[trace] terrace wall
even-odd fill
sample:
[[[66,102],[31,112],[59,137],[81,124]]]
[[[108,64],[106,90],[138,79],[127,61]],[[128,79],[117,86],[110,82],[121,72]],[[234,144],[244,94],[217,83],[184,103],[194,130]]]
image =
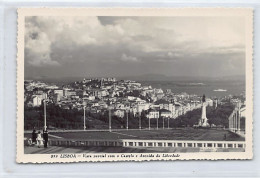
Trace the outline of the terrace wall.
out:
[[[49,143],[50,146],[57,146],[74,147],[95,146],[110,146],[115,147],[113,146],[138,148],[145,147],[182,147],[203,148],[213,149],[216,148],[241,148],[245,149],[246,145],[244,141],[191,141],[169,140],[135,140],[125,139],[123,140],[84,140],[80,141],[62,140],[50,140]]]

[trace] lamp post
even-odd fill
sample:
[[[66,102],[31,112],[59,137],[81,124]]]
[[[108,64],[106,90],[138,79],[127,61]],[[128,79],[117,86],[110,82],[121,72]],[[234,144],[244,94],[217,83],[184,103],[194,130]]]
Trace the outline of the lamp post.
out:
[[[86,107],[85,106],[83,107],[84,113],[84,132],[86,129],[85,116],[85,111]]]
[[[168,130],[169,128],[169,116],[168,118]]]
[[[149,131],[150,129],[150,117],[149,119]]]
[[[127,122],[126,128],[128,131],[128,110],[126,110]]]
[[[141,130],[141,114],[139,112],[139,130]]]
[[[45,132],[47,128],[46,119],[46,100],[45,99],[43,100],[44,106],[44,130]]]
[[[158,129],[158,117],[156,118],[157,120],[157,131]]]
[[[164,117],[162,117],[163,121],[163,130],[164,128]]]
[[[111,132],[111,109],[109,105],[109,132]]]

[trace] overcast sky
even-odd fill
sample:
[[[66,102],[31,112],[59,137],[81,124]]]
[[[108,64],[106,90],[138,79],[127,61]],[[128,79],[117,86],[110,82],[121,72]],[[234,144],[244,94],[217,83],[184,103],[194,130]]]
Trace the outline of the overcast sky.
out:
[[[45,76],[48,77],[79,77],[83,76],[88,77],[113,77],[134,76],[148,74],[161,74],[169,76],[201,76],[218,77],[234,75],[245,75],[245,38],[244,19],[239,17],[26,17],[25,24],[25,78]]]

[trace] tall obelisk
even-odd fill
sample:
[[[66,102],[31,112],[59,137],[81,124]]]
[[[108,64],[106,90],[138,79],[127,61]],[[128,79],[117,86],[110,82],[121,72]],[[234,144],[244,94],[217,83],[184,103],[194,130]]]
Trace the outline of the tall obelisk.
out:
[[[206,109],[207,103],[206,102],[205,95],[203,95],[202,100],[202,112],[201,117],[199,121],[199,126],[204,127],[205,127],[209,126],[207,117],[206,116]]]

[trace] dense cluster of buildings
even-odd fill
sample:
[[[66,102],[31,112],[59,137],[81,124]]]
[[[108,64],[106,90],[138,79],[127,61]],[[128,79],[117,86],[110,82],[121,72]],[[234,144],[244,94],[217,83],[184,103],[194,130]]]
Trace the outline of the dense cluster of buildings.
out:
[[[164,91],[161,89],[153,88],[150,86],[142,86],[142,84],[131,80],[121,80],[119,81],[114,78],[101,78],[99,79],[96,78],[92,79],[86,79],[66,85],[58,87],[58,86],[35,81],[25,81],[25,100],[25,104],[30,107],[39,107],[42,103],[43,99],[50,103],[54,103],[64,109],[75,109],[82,110],[84,106],[90,113],[98,113],[103,112],[109,109],[112,111],[112,114],[122,118],[126,116],[126,113],[131,113],[135,116],[143,114],[148,118],[158,118],[160,117],[175,118],[188,112],[201,107],[201,96],[194,95],[190,95],[186,93],[181,93],[177,94],[168,89]],[[214,100],[207,98],[206,101],[207,105],[213,106],[216,102]]]

